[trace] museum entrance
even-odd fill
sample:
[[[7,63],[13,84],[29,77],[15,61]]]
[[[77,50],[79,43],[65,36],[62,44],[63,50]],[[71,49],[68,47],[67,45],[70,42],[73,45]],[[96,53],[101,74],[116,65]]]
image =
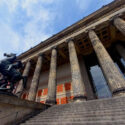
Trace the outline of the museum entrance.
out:
[[[108,98],[112,96],[111,92],[109,88],[106,80],[104,76],[101,68],[98,61],[96,56],[95,53],[90,54],[89,56],[85,57],[87,68],[88,66],[88,73],[90,77],[91,83],[93,87],[93,88],[96,98]],[[119,70],[120,72],[123,76],[125,79],[125,62],[120,56],[114,46],[114,45],[107,50],[112,59],[116,66]]]
[[[93,65],[95,66],[91,66],[89,71],[91,76],[93,85],[94,85],[95,93],[96,97],[99,98],[107,98],[112,96],[111,92],[110,91],[106,81],[103,75],[101,68],[100,69],[99,65]]]
[[[112,95],[105,79],[101,69],[100,67],[96,56],[95,53],[92,53],[92,54],[86,57],[85,56],[86,64],[87,68],[88,66],[88,72],[91,83],[92,87],[93,85],[93,90],[97,99],[102,98],[108,98],[112,96]]]

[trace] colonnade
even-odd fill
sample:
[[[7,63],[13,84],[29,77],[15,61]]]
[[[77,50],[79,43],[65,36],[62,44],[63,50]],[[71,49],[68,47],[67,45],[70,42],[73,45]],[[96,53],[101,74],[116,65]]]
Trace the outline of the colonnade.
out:
[[[96,34],[95,31],[90,29],[88,32],[88,35],[92,45],[97,57],[101,68],[103,72],[105,78],[110,89],[112,93],[113,97],[120,96],[124,96],[125,94],[125,81],[123,77],[116,66],[105,48]],[[81,74],[80,67],[76,51],[73,38],[71,38],[66,41],[68,46],[70,63],[71,68],[72,84],[74,97],[73,100],[76,101],[84,101],[87,99],[85,85],[84,80],[82,80],[82,76]],[[50,65],[49,79],[48,82],[48,93],[46,101],[46,103],[51,104],[51,105],[56,104],[56,82],[57,62],[57,53],[58,51],[55,46],[55,48],[52,48],[52,51]],[[30,88],[28,98],[28,100],[35,101],[37,91],[39,82],[40,73],[42,66],[42,55],[41,53],[38,57],[38,59],[33,77]],[[125,34],[125,21],[122,19],[118,17],[114,19],[114,25],[124,36]],[[119,53],[124,60],[125,60],[125,50],[122,45],[117,45],[116,47]],[[29,71],[30,67],[31,66],[30,61],[28,61],[24,70],[23,76],[24,75],[28,76]],[[21,91],[22,87],[22,83],[21,81],[17,89],[19,91]]]

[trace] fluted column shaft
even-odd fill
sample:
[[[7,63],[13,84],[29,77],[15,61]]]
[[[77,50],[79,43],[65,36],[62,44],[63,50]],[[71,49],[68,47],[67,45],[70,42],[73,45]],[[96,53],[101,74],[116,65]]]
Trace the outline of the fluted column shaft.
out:
[[[48,95],[47,96],[46,103],[51,104],[51,105],[56,104],[56,76],[57,72],[56,74],[57,70],[56,72],[57,64],[57,50],[54,48],[53,47],[51,57],[50,70],[48,84]]]
[[[86,95],[84,83],[82,80],[80,68],[78,60],[76,51],[74,43],[72,40],[68,40],[69,55],[71,68],[72,82],[73,91],[74,95],[74,101],[85,100],[86,100],[86,96],[84,95]]]
[[[114,19],[114,24],[118,30],[120,30],[123,35],[125,35],[125,21],[122,19],[118,17]]]
[[[18,85],[16,90],[16,94],[18,97],[22,97],[21,96],[23,92],[23,80],[21,80]],[[29,77],[28,76],[30,70],[31,64],[31,63],[32,62],[28,61],[23,72],[23,76]]]
[[[125,62],[125,49],[121,44],[117,44],[116,47],[117,50],[120,55],[124,60]]]
[[[42,66],[42,58],[41,54],[38,58],[38,59],[35,70],[32,81],[29,92],[28,99],[28,100],[35,101],[38,88],[39,83],[39,79]]]
[[[92,30],[90,31],[89,32],[89,37],[90,39],[96,54],[98,59],[103,72],[109,86],[112,92],[113,96],[125,95],[125,81],[118,69],[115,65],[113,61],[106,50],[101,42],[94,31]]]

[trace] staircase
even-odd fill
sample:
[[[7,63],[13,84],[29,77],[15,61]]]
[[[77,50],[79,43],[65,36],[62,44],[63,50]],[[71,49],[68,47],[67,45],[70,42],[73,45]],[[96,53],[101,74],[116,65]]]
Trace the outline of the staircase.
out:
[[[125,125],[125,97],[116,97],[118,98],[103,99],[90,101],[84,102],[78,102],[61,105],[56,105],[44,111],[29,119],[23,123],[19,124],[22,125]]]

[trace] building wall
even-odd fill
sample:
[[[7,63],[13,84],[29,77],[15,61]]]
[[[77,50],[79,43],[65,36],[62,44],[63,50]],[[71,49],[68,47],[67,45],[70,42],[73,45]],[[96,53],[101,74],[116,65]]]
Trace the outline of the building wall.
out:
[[[59,67],[57,67],[57,104],[64,104],[68,102],[68,99],[70,102],[70,97],[71,99],[73,95],[71,83],[71,79],[70,64],[68,63],[69,64],[65,64]],[[45,71],[47,72],[42,72],[40,76],[39,85],[37,94],[36,99],[37,102],[45,103],[46,98],[47,96],[48,90],[47,86],[48,88],[48,83],[49,71]],[[27,87],[27,91],[24,92],[22,96],[22,98],[27,99],[28,97],[28,90],[29,90],[32,79],[32,77],[29,77],[28,80]]]

